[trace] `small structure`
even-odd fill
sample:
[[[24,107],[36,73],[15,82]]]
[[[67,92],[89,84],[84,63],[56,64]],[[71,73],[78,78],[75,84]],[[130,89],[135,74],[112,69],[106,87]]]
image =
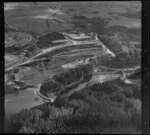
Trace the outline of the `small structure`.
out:
[[[82,44],[91,43],[95,43],[99,42],[99,40],[96,33],[95,35],[92,31],[92,33],[88,33],[84,34],[86,33],[72,32],[68,33],[66,32],[62,32],[62,35],[64,35],[65,39],[57,40],[51,42],[55,45],[61,45],[76,44]]]
[[[77,60],[73,62],[72,62],[62,65],[63,68],[67,69],[76,68],[76,67],[85,63],[83,59],[79,60]]]
[[[92,33],[84,34],[86,33],[67,33],[63,32],[63,36],[64,34],[68,40],[69,39],[76,41],[80,41],[89,40],[95,39],[94,40],[96,39],[94,34]]]
[[[127,78],[125,73],[123,72],[125,71],[121,71],[122,74],[120,78],[125,84],[133,84],[133,82],[128,79]]]

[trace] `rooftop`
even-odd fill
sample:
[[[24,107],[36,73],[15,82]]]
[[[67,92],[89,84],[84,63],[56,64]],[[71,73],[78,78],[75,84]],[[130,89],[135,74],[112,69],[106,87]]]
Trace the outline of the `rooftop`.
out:
[[[54,43],[67,42],[72,40],[64,39],[63,40],[59,40],[51,41]]]

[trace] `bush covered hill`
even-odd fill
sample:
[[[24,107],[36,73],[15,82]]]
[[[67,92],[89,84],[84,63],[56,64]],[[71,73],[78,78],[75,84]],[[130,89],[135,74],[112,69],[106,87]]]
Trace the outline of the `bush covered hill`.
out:
[[[58,98],[53,104],[47,103],[43,105],[35,107],[29,110],[25,109],[16,115],[12,116],[9,120],[6,120],[7,125],[6,130],[7,132],[30,133],[108,133],[112,133],[117,134],[121,133],[132,134],[141,134],[141,104],[140,91],[141,93],[140,83],[133,85],[128,85],[124,84],[117,80],[112,80],[114,81],[107,82],[103,84],[93,84],[92,86],[84,88],[80,91],[74,93],[68,97],[63,97]]]
[[[55,32],[51,32],[53,33],[48,33],[44,35],[39,37],[37,44],[38,47],[42,49],[42,48],[46,48],[52,46],[53,43],[51,42],[57,40],[65,39],[65,38],[61,33]]]

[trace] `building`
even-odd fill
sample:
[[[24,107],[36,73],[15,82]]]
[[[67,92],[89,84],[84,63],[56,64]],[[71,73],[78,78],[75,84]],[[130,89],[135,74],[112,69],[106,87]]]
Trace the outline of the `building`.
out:
[[[88,43],[87,44],[91,42],[92,43],[97,43],[99,40],[97,36],[97,34],[91,33],[85,33],[87,34],[83,33],[79,33],[75,32],[69,33],[64,32],[62,33],[65,37],[65,39],[58,40],[52,41],[53,45],[60,45],[75,44],[84,44]]]
[[[63,32],[63,35],[68,39],[76,41],[82,41],[95,40],[98,38],[94,37],[98,35],[91,33],[84,34],[86,33],[74,33],[76,32],[72,33],[67,33]]]

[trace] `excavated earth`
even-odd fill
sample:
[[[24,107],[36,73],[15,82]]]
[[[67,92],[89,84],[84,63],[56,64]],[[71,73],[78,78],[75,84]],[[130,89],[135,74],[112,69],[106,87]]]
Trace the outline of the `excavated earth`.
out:
[[[84,87],[90,87],[96,83],[103,83],[115,79],[122,77],[128,70],[132,73],[132,72],[136,70],[127,69],[125,71],[120,69],[107,67],[107,63],[109,63],[115,58],[112,54],[110,50],[100,41],[91,43],[87,42],[83,44],[78,44],[74,45],[69,44],[65,45],[56,45],[52,42],[59,39],[64,39],[63,34],[54,32],[50,33],[47,33],[37,38],[31,34],[23,32],[22,36],[28,36],[21,41],[22,38],[20,40],[14,39],[15,35],[20,33],[10,31],[7,39],[6,37],[6,42],[11,40],[15,42],[9,47],[6,43],[5,63],[5,82],[6,104],[6,112],[12,109],[12,104],[17,104],[18,108],[19,109],[15,109],[13,113],[17,112],[23,108],[30,108],[36,105],[42,104],[46,102],[53,102],[58,97],[63,96],[67,96],[71,95],[74,91],[78,91]],[[15,46],[12,51],[11,46]],[[15,98],[11,94],[16,94]],[[127,78],[121,80],[124,82]],[[21,42],[23,45],[18,46]],[[23,41],[26,39],[28,41]]]

